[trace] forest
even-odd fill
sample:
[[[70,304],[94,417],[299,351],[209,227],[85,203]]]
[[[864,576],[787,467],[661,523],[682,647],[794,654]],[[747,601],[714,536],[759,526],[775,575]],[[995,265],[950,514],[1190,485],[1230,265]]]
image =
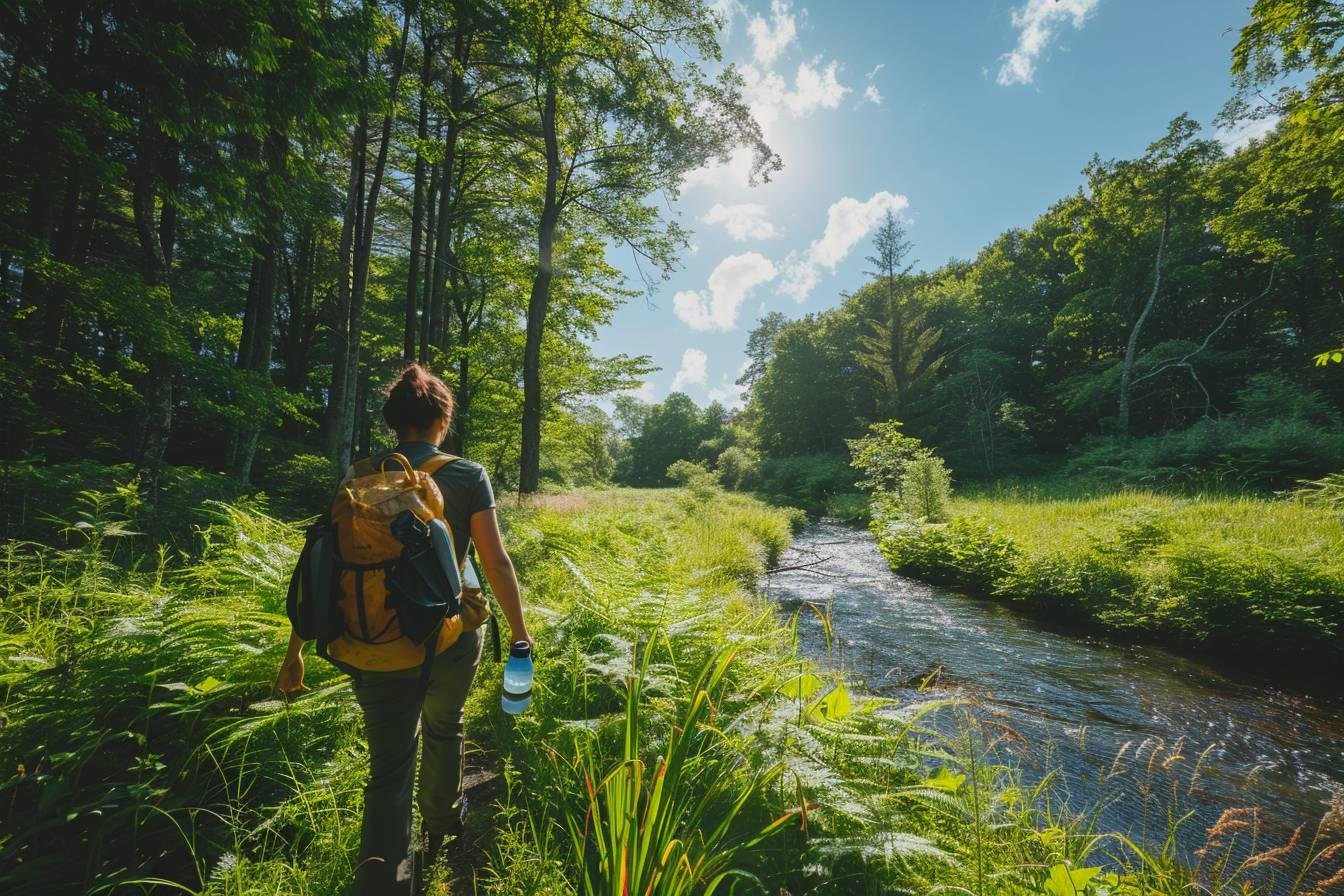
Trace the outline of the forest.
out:
[[[352,461],[394,444],[380,416],[384,387],[412,360],[444,377],[457,405],[444,449],[485,466],[537,640],[537,696],[524,716],[500,711],[497,666],[484,661],[466,707],[472,811],[465,865],[431,868],[419,891],[509,894],[970,893],[980,896],[1323,896],[1344,889],[1344,780],[1331,747],[1344,733],[1337,672],[1344,659],[1344,5],[1337,0],[1253,0],[1233,38],[1227,103],[1215,122],[1177,115],[1130,158],[1091,158],[1073,190],[966,258],[922,259],[917,223],[890,210],[865,237],[863,282],[794,318],[765,303],[747,340],[735,402],[639,398],[656,362],[638,351],[598,351],[622,306],[650,299],[697,248],[676,204],[691,173],[744,158],[751,185],[787,170],[752,107],[750,77],[723,49],[734,4],[687,0],[264,0],[243,4],[90,0],[17,0],[0,8],[0,385],[5,398],[0,551],[0,891],[74,894],[328,894],[346,892],[357,853],[367,745],[345,676],[312,659],[309,694],[276,694],[275,671],[290,635],[285,593],[311,521]],[[880,640],[892,596],[970,615],[982,677]],[[1163,708],[1176,693],[1213,719],[1252,720],[1248,758]],[[1017,730],[1039,691],[1077,702],[1114,667],[1135,675],[1088,704],[1036,707],[1052,727],[1043,746]],[[1023,676],[1027,698],[996,698],[995,666]],[[1028,647],[1004,660],[989,635],[1004,624]],[[1219,135],[1249,122],[1259,136],[1233,144]]]

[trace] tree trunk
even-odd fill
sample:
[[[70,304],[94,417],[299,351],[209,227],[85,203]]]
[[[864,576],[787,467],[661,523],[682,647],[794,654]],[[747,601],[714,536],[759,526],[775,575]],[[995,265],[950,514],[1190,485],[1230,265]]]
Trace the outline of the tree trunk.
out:
[[[247,368],[260,387],[269,386],[274,343],[275,303],[279,279],[280,258],[283,251],[282,211],[269,195],[262,203],[262,235],[257,264],[254,313]],[[249,482],[261,426],[262,412],[258,409],[248,416],[234,470],[235,477],[241,482]],[[283,178],[287,163],[287,140],[281,135],[273,132],[268,138],[266,147],[268,179]]]
[[[1137,346],[1142,329],[1157,300],[1161,284],[1163,259],[1166,245],[1171,212],[1169,200],[1164,209],[1163,221],[1155,260],[1153,284],[1145,305],[1134,324],[1129,335],[1122,367],[1118,411],[1118,430],[1122,438],[1127,440],[1130,436],[1131,394],[1133,379],[1133,372],[1137,351]]]
[[[560,173],[560,163],[556,116],[556,87],[553,79],[548,79],[541,120],[546,152],[546,186],[538,232],[538,266],[531,292],[527,314],[523,378],[524,382],[524,400],[520,454],[519,492],[525,494],[535,493],[539,487],[540,449],[542,415],[541,372],[541,346],[553,275],[553,252],[555,232],[559,218],[557,190]]]
[[[353,258],[353,272],[349,306],[348,336],[345,354],[343,394],[348,398],[341,405],[334,437],[334,457],[341,468],[347,467],[351,460],[355,421],[355,396],[357,384],[362,336],[362,312],[367,290],[378,200],[386,165],[396,104],[409,34],[411,14],[408,2],[397,56],[393,63],[386,111],[383,118],[378,154],[369,178],[367,198],[359,207],[355,224],[356,236]],[[363,195],[364,173],[364,159],[360,158],[359,195]],[[361,113],[361,129],[367,132],[367,116]]]
[[[155,124],[142,120],[138,156],[133,166],[132,214],[141,260],[142,274],[147,286],[167,288],[169,304],[171,300],[170,272],[175,235],[171,219],[165,227],[163,220],[156,220],[156,202],[159,183],[160,151]],[[148,377],[142,414],[141,439],[136,466],[138,470],[148,470],[147,499],[151,506],[157,502],[163,461],[171,434],[174,403],[174,373],[171,359],[162,347],[152,345],[144,354],[148,369]],[[176,149],[172,147],[171,152],[175,159]]]
[[[426,200],[427,212],[427,220],[425,225],[423,297],[426,306],[419,320],[419,344],[418,359],[423,365],[429,362],[430,335],[429,324],[433,313],[434,290],[433,285],[436,279],[437,255],[436,229],[437,213],[437,200],[440,184],[439,165],[431,165],[430,170],[430,178]]]
[[[341,423],[344,413],[344,406],[349,400],[346,389],[348,353],[350,338],[350,267],[356,216],[362,207],[362,183],[363,161],[367,136],[366,118],[361,114],[352,139],[351,168],[347,191],[347,200],[338,251],[339,270],[334,317],[332,360],[332,369],[324,427],[324,446],[326,455],[338,463],[341,455],[342,434]]]
[[[471,46],[472,35],[469,20],[470,12],[466,3],[459,1],[456,5],[457,26],[455,30],[449,81],[449,111],[444,140],[445,155],[442,166],[435,246],[436,261],[428,339],[429,346],[445,348],[446,332],[445,296],[450,271],[456,264],[451,252],[450,236],[453,223],[452,205],[457,199],[457,192],[454,188],[454,173],[457,160],[457,147],[462,128],[461,123],[465,113],[465,71]]]
[[[52,254],[55,260],[64,264],[73,264],[77,260],[75,255],[81,223],[79,213],[82,184],[78,165],[71,165],[65,186],[60,217],[52,235]],[[48,289],[46,297],[43,326],[43,355],[55,358],[61,351],[66,311],[64,289]]]
[[[416,358],[418,294],[421,277],[421,246],[424,211],[426,199],[425,192],[426,162],[422,150],[428,135],[428,96],[432,71],[433,46],[431,37],[426,26],[422,31],[422,44],[423,56],[420,78],[420,97],[417,130],[418,140],[414,170],[409,269],[406,296],[402,359],[408,363]]]
[[[450,268],[449,247],[452,196],[451,171],[456,132],[456,127],[450,124],[445,142],[445,157],[439,179],[439,204],[435,215],[436,232],[434,238],[434,278],[429,302],[426,345],[430,350],[443,348],[443,327],[447,282]]]

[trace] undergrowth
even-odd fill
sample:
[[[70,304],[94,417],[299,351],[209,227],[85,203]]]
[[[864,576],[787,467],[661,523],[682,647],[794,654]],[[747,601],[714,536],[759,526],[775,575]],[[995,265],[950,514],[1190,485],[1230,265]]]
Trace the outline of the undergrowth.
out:
[[[1207,860],[1190,869],[1161,847],[1098,833],[1057,798],[1049,780],[1030,789],[993,757],[996,732],[968,712],[950,737],[932,731],[932,714],[963,711],[933,697],[906,703],[866,698],[798,656],[793,628],[749,588],[790,541],[791,516],[744,497],[719,494],[706,503],[674,491],[619,491],[554,496],[505,510],[507,542],[521,573],[538,643],[538,677],[532,710],[515,718],[498,711],[498,667],[484,664],[468,705],[469,762],[499,770],[502,786],[493,805],[476,805],[472,828],[489,834],[489,860],[472,881],[460,875],[452,887],[496,894],[765,892],[852,894],[955,892],[978,894],[1181,893],[1323,893],[1337,867],[1329,854],[1344,827],[1344,804],[1332,808],[1316,832],[1246,868],[1238,848],[1254,824],[1234,815],[1209,839]],[[10,764],[0,785],[0,891],[51,893],[333,894],[343,892],[355,854],[365,757],[357,711],[342,676],[315,659],[308,664],[312,692],[286,703],[269,693],[289,629],[280,606],[300,532],[254,504],[212,505],[192,556],[141,547],[113,505],[90,493],[66,549],[12,541],[5,545],[6,594],[0,609],[1,753]]]

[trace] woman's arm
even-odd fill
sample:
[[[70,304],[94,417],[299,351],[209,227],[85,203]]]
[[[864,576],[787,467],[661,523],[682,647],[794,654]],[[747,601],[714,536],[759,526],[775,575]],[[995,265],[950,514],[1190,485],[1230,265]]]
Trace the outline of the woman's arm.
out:
[[[302,652],[305,642],[295,630],[291,629],[291,636],[286,656],[280,669],[275,687],[276,691],[282,695],[287,695],[307,690],[303,683],[304,663]]]
[[[471,537],[478,553],[486,577],[510,627],[512,641],[533,641],[526,627],[519,588],[512,562],[502,542],[495,509],[490,508],[473,513],[470,522]]]

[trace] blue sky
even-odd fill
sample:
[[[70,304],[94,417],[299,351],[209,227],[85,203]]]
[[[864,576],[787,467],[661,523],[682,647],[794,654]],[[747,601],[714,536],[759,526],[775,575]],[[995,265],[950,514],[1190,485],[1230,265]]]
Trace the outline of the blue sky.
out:
[[[872,228],[888,207],[903,218],[920,268],[937,267],[951,258],[969,258],[1006,228],[1028,225],[1053,202],[1076,189],[1090,157],[1132,157],[1163,133],[1168,120],[1186,111],[1208,126],[1231,92],[1229,64],[1238,29],[1248,20],[1248,0],[845,0],[807,3],[773,0],[717,0],[727,22],[722,41],[726,60],[738,64],[748,81],[749,98],[785,168],[768,185],[748,186],[741,163],[693,172],[673,210],[696,234],[679,270],[646,297],[624,306],[596,343],[600,353],[648,354],[661,369],[646,381],[640,397],[660,402],[676,387],[702,405],[713,399],[733,405],[748,332],[763,313],[776,309],[793,318],[833,306],[864,283]],[[628,252],[612,250],[611,260],[640,282]],[[1246,135],[1222,134],[1230,146]]]

